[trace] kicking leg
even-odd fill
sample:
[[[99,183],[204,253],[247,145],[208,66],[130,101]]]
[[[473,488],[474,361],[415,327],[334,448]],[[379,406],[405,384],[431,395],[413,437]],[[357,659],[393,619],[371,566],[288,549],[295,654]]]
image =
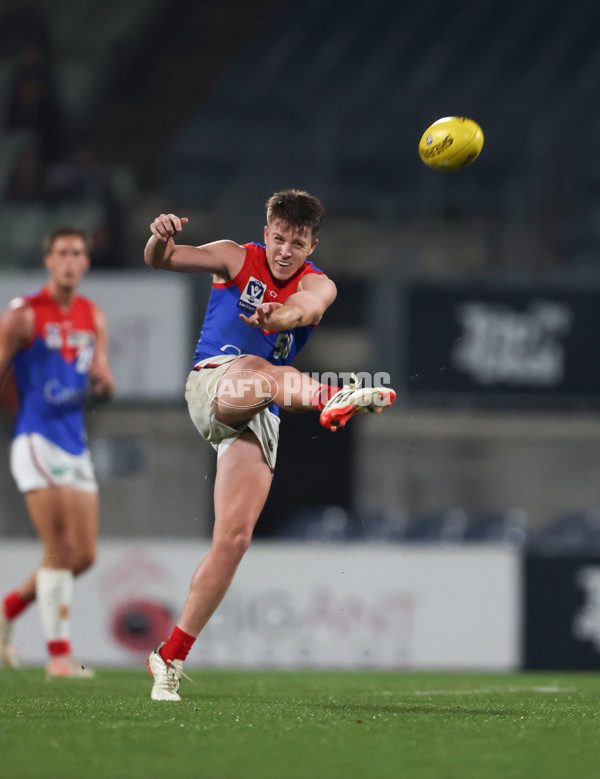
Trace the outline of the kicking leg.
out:
[[[221,379],[213,404],[215,415],[218,421],[234,427],[246,421],[262,409],[272,404],[276,404],[288,411],[315,410],[323,407],[316,398],[326,392],[326,401],[338,388],[327,387],[309,376],[290,366],[275,366],[262,358],[248,354],[233,361]]]
[[[261,409],[274,403],[288,411],[317,410],[321,413],[320,420],[322,425],[333,431],[342,426],[356,413],[377,412],[392,404],[396,396],[395,390],[383,387],[361,387],[354,376],[351,383],[341,388],[323,384],[290,366],[273,366],[261,357],[249,355],[233,361],[222,378],[213,405],[216,419],[233,427],[246,421]]]

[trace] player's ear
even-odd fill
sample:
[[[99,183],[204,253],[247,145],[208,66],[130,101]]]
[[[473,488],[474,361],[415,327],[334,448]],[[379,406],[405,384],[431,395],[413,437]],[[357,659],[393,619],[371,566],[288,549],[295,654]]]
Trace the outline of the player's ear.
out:
[[[266,244],[268,236],[269,229],[268,225],[265,225],[264,230],[264,240]]]
[[[318,243],[318,239],[314,239],[314,241],[312,242],[310,250],[307,256],[310,256],[314,251],[315,250]]]

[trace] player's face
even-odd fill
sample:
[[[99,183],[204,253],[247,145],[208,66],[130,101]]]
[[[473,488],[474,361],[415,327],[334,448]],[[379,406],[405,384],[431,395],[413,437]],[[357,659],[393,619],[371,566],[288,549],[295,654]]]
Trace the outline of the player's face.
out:
[[[45,263],[50,275],[50,281],[58,287],[72,290],[77,288],[89,266],[89,257],[85,242],[79,235],[57,237],[54,242],[49,253],[45,256]]]
[[[312,233],[306,228],[301,232],[278,219],[269,226],[265,226],[264,235],[267,262],[272,274],[276,279],[284,281],[289,278],[303,265],[307,258],[314,250],[318,241],[312,237]]]

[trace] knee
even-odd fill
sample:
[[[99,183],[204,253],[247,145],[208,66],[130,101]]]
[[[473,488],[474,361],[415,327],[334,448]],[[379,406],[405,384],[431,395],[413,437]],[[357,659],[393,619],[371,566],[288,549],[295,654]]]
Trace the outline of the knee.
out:
[[[210,551],[227,564],[237,565],[241,560],[250,545],[252,534],[245,531],[236,531],[230,533],[223,537],[214,540]]]
[[[96,550],[90,550],[76,555],[74,564],[72,568],[74,575],[79,575],[91,567],[96,561]]]
[[[69,570],[73,570],[77,562],[77,551],[73,543],[68,538],[64,537],[59,539],[50,547],[46,547],[45,557],[52,566]]]
[[[241,370],[254,370],[270,375],[273,365],[263,358],[256,355],[245,355],[238,360],[235,364]]]

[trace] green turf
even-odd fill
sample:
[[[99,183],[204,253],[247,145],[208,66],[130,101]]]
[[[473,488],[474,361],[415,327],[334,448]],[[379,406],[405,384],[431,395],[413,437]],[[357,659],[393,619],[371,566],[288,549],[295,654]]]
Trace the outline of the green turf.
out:
[[[142,671],[99,670],[95,680],[45,680],[41,670],[0,671],[0,777],[118,778],[207,777],[218,779],[333,779],[337,778],[478,779],[523,777],[529,779],[583,779],[600,777],[600,674],[449,674],[345,672],[256,672],[192,671],[194,683],[182,682],[182,703],[154,703],[149,700],[150,676]]]

